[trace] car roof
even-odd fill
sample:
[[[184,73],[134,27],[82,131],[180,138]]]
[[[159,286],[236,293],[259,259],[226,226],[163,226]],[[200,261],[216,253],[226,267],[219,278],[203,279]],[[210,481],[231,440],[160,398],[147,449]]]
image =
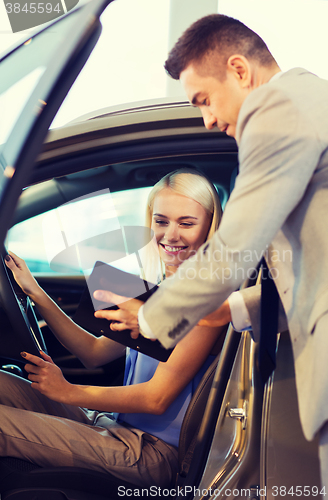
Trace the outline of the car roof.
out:
[[[215,137],[216,151],[228,151],[236,153],[237,147],[234,139],[227,136],[216,128],[210,131],[205,129],[201,115],[198,109],[190,105],[187,101],[164,98],[153,100],[101,109],[75,119],[64,126],[49,130],[41,153],[38,157],[32,183],[56,176],[66,175],[62,169],[56,170],[60,160],[68,160],[76,155],[81,158],[80,169],[84,169],[82,156],[97,151],[107,151],[107,160],[118,161],[117,157],[111,159],[110,150],[117,152],[120,146],[136,146],[143,144],[143,152],[147,149],[146,142],[152,145],[152,151],[155,156],[155,143],[159,146],[169,142],[174,141],[177,148],[177,141],[189,140],[189,149],[191,153],[195,145],[190,143],[191,138],[196,139],[204,138],[208,145]],[[52,168],[53,162],[57,164],[56,168]],[[122,161],[128,160],[123,155]]]
[[[66,140],[81,135],[103,130],[108,132],[112,129],[134,125],[140,128],[141,124],[149,123],[149,128],[154,127],[154,123],[161,123],[162,128],[165,128],[165,122],[172,122],[176,123],[175,128],[180,128],[180,123],[176,122],[178,120],[193,120],[193,124],[200,128],[200,132],[205,132],[204,126],[199,110],[191,105],[188,101],[174,100],[167,98],[162,98],[103,108],[83,115],[58,128],[50,129],[45,142],[44,150],[48,150],[52,149],[57,141]],[[41,154],[40,161],[43,158]],[[157,126],[157,130],[161,127]]]
[[[210,177],[222,190],[224,203],[229,192],[231,173],[237,166],[237,148],[235,140],[216,128],[210,131],[205,129],[199,110],[192,106],[187,101],[165,98],[101,109],[75,119],[66,125],[61,127],[50,129],[30,180],[30,188],[25,190],[21,196],[15,216],[15,222],[19,221],[82,195],[91,190],[96,191],[100,186],[109,185],[111,191],[148,186],[156,182],[158,176],[165,175],[168,171],[183,167],[200,169]]]

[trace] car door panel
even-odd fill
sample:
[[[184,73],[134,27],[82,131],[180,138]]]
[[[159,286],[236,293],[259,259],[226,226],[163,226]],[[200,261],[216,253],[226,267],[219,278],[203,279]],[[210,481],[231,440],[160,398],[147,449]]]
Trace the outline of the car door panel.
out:
[[[314,439],[311,443],[305,439],[301,426],[299,415],[292,348],[289,332],[285,331],[280,336],[277,354],[277,367],[268,385],[264,398],[263,411],[263,423],[261,461],[261,489],[265,488],[268,500],[285,496],[297,496],[302,499],[306,497],[320,497],[320,470],[318,454],[318,440]]]

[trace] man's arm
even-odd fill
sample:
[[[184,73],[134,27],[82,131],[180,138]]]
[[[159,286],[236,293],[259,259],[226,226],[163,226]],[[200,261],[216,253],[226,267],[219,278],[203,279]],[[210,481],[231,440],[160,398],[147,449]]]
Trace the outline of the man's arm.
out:
[[[143,312],[146,322],[158,340],[167,348],[173,347],[197,324],[199,320],[215,310],[235,291],[257,265],[289,215],[299,203],[312,177],[321,153],[321,147],[314,128],[310,122],[303,119],[286,92],[274,84],[268,83],[253,91],[244,102],[238,119],[237,138],[239,145],[240,172],[237,177],[235,187],[227,203],[219,229],[210,241],[206,242],[198,251],[196,255],[181,264],[175,274],[164,281],[159,289],[144,305]]]
[[[275,84],[268,83],[255,90],[246,99],[241,109],[237,129],[237,137],[239,141],[240,172],[237,177],[235,187],[227,203],[219,229],[210,241],[204,244],[192,258],[182,263],[175,275],[166,280],[159,289],[145,304],[143,312],[148,325],[163,345],[168,348],[176,345],[201,318],[218,308],[231,293],[237,289],[259,262],[277,233],[283,226],[288,216],[300,202],[316,168],[321,154],[321,146],[311,123],[304,121],[298,109],[289,98],[289,94]]]
[[[260,337],[260,314],[261,292],[261,285],[255,285],[232,293],[222,306],[199,321],[197,326],[219,327],[231,322],[236,331],[252,330],[252,337],[255,342],[258,342]],[[136,299],[129,299],[122,301],[123,297],[115,295],[111,291],[96,291],[103,295],[101,300],[111,303],[117,303],[120,309],[115,311],[107,310],[100,310],[95,313],[96,317],[117,321],[111,324],[111,329],[117,331],[122,331],[130,328],[132,338],[137,338],[140,333],[147,338],[156,339],[145,320],[143,314],[143,303]],[[281,301],[279,305],[278,328],[278,333],[288,329],[287,319]],[[98,294],[96,298],[101,297]]]
[[[113,321],[109,327],[114,331],[118,331],[131,330],[131,337],[136,339],[140,333],[145,337],[151,339],[156,339],[156,338],[146,322],[143,315],[143,303],[137,299],[123,297],[106,290],[97,290],[94,294],[94,298],[110,303],[118,304],[119,310],[99,310],[95,312],[95,317]],[[216,327],[224,326],[232,321],[232,313],[233,309],[228,299],[222,305],[222,306],[199,321],[197,326]],[[244,325],[245,321],[245,317],[235,310],[235,319],[239,316],[237,325]],[[246,315],[248,319],[247,309],[246,309]],[[242,297],[240,301],[243,303]],[[240,330],[245,329],[240,327]]]

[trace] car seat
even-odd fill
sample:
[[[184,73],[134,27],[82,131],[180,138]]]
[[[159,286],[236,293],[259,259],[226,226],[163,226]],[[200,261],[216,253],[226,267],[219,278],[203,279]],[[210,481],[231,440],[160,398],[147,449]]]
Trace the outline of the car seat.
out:
[[[1,500],[114,500],[122,496],[118,489],[119,486],[124,487],[124,491],[130,489],[134,492],[142,488],[121,480],[111,475],[83,468],[65,467],[43,468],[24,460],[3,456],[0,460],[0,490]],[[188,472],[198,431],[202,420],[214,376],[220,355],[218,355],[207,370],[197,388],[189,404],[182,424],[179,443],[179,471],[177,484],[185,478]],[[165,493],[165,498],[175,498],[169,496]]]

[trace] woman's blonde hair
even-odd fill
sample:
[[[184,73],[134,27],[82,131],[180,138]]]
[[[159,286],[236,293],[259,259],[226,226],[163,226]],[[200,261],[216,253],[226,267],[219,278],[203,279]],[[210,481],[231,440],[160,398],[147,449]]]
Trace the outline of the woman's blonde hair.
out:
[[[222,215],[222,210],[219,197],[215,187],[209,179],[203,174],[195,170],[182,168],[171,172],[166,175],[157,182],[149,194],[146,211],[146,218],[145,225],[150,228],[152,224],[153,210],[155,197],[165,188],[169,188],[176,193],[187,197],[199,203],[207,212],[211,217],[211,222],[209,230],[205,240],[206,241],[212,237],[214,233],[218,228]],[[150,256],[148,252],[148,257],[144,267],[147,268],[146,276],[151,276],[154,274],[150,270],[150,266],[155,266],[158,270],[158,261],[159,257],[157,252],[157,266],[154,260],[154,256]],[[160,268],[161,280],[163,277],[163,270],[161,264]],[[146,278],[150,281],[153,279]]]

